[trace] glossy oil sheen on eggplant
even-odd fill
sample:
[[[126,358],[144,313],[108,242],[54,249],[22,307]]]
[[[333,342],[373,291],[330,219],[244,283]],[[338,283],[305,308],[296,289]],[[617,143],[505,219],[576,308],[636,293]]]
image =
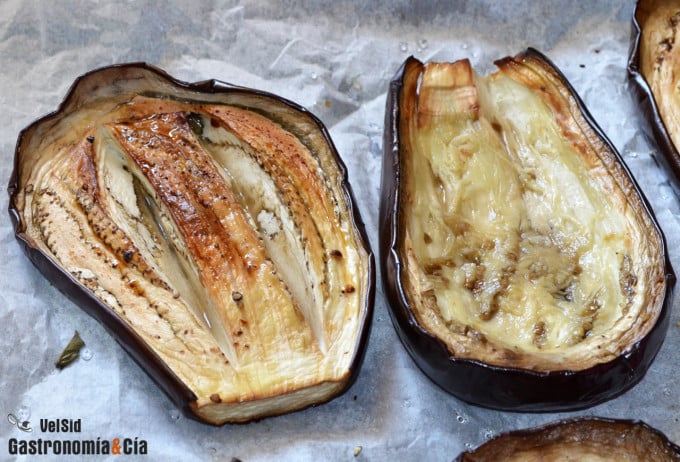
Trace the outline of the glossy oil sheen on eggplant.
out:
[[[571,461],[588,462],[651,461],[658,462],[680,462],[680,448],[669,441],[665,435],[642,422],[596,418],[577,418],[557,422],[533,429],[514,431],[499,436],[485,443],[475,450],[463,453],[455,460],[459,462],[561,462]]]
[[[295,105],[271,95],[212,82],[195,85],[183,84],[148,66],[130,65],[101,69],[79,79],[59,111],[28,128],[20,137],[14,178],[10,190],[17,234],[40,269],[102,321],[145,367],[193,416],[210,423],[241,422],[290,411],[325,401],[346,389],[359,367],[373,298],[372,257],[346,181],[346,174],[325,130],[313,116]]]
[[[393,83],[388,108],[383,179],[382,230],[389,237],[382,249],[384,280],[398,332],[422,369],[444,388],[471,402],[504,409],[545,410],[583,407],[615,395],[639,380],[654,356],[667,330],[669,294],[674,282],[661,233],[621,159],[598,130],[565,80],[543,56],[533,50],[497,61],[498,71],[486,77],[476,74],[466,59],[453,63],[426,63],[408,60]]]
[[[680,180],[680,154],[678,150],[680,146],[680,94],[678,87],[680,72],[680,35],[677,31],[680,27],[680,0],[639,0],[636,5],[633,21],[634,31],[628,69],[634,91],[637,97],[645,122],[643,126],[657,142],[663,155],[662,159],[675,176],[677,187]]]

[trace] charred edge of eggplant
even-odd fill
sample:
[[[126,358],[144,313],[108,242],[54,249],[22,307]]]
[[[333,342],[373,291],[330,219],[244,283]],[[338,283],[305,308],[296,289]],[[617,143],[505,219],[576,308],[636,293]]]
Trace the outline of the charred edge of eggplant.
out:
[[[636,4],[632,22],[631,42],[627,66],[628,78],[628,84],[639,109],[638,119],[647,139],[661,151],[662,156],[654,156],[655,161],[659,160],[665,169],[672,173],[671,182],[676,192],[680,192],[680,153],[672,141],[666,126],[660,114],[658,105],[655,97],[648,82],[642,73],[640,66],[641,54],[642,28],[640,14],[640,0]]]
[[[488,446],[493,446],[501,444],[507,439],[514,440],[524,439],[533,440],[539,438],[544,435],[548,438],[553,431],[557,431],[561,428],[581,425],[615,430],[617,426],[623,429],[639,429],[646,434],[650,436],[655,437],[663,444],[663,449],[665,449],[675,458],[680,458],[680,446],[675,444],[661,431],[640,420],[617,419],[600,417],[590,417],[582,416],[549,423],[536,427],[525,429],[515,430],[503,433],[480,445],[475,449],[461,453],[455,460],[457,462],[464,462],[471,459],[467,456],[473,456],[480,450]],[[596,432],[587,436],[596,437]]]
[[[643,339],[632,345],[623,353],[611,361],[578,371],[562,370],[543,372],[491,365],[476,360],[452,357],[445,343],[420,325],[408,303],[402,283],[402,274],[404,267],[398,246],[403,237],[399,207],[401,171],[399,123],[400,119],[404,73],[411,67],[424,65],[418,60],[409,56],[390,83],[386,106],[380,218],[380,232],[383,239],[379,247],[384,291],[389,304],[389,313],[400,340],[418,367],[439,387],[468,403],[491,409],[520,412],[549,412],[582,410],[619,396],[637,384],[644,376],[664,341],[670,322],[673,289],[676,279],[669,258],[665,239],[650,205],[620,155],[595,122],[578,95],[560,71],[541,53],[531,47],[518,56],[533,56],[550,66],[569,91],[586,121],[614,155],[635,192],[641,200],[642,212],[647,213],[661,239],[664,253],[666,290],[655,324]]]
[[[62,113],[78,96],[78,88],[88,79],[99,73],[112,70],[139,69],[155,74],[175,86],[198,93],[215,94],[240,93],[270,100],[272,104],[285,106],[312,121],[327,145],[341,176],[341,191],[345,196],[353,227],[357,232],[361,245],[367,256],[368,285],[363,305],[365,309],[359,324],[359,332],[349,369],[349,376],[343,388],[326,399],[295,410],[298,411],[327,402],[347,392],[356,380],[365,356],[374,309],[375,287],[375,260],[348,176],[348,171],[335,146],[327,129],[320,119],[303,106],[272,93],[233,84],[214,79],[190,83],[176,79],[158,67],[142,62],[132,62],[97,68],[76,78],[56,110],[39,118],[20,131],[17,140],[12,171],[8,184],[9,205],[8,210],[16,238],[25,254],[42,275],[56,288],[93,318],[98,321],[166,394],[176,406],[180,408],[186,417],[203,423],[216,424],[202,419],[192,411],[190,405],[198,398],[174,373],[141,338],[138,334],[113,311],[57,265],[48,255],[30,243],[25,234],[26,227],[15,203],[19,190],[20,160],[23,142],[38,126],[58,119]],[[226,422],[222,424],[244,424],[265,418],[261,417],[243,422]]]

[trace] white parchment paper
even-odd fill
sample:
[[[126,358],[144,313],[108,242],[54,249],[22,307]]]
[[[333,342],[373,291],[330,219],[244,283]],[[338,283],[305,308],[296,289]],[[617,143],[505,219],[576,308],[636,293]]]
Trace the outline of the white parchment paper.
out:
[[[680,268],[680,202],[669,186],[667,174],[654,163],[655,148],[641,134],[637,108],[625,84],[633,1],[506,1],[478,0],[411,2],[406,0],[362,2],[320,0],[273,2],[263,1],[187,1],[0,0],[0,110],[5,121],[0,127],[0,184],[8,184],[17,133],[34,119],[55,109],[76,76],[94,68],[119,62],[146,61],[185,81],[216,79],[273,92],[308,107],[325,122],[345,163],[375,253],[380,239],[377,228],[385,94],[389,80],[409,54],[428,61],[470,58],[478,70],[492,71],[494,60],[532,46],[546,53],[567,76],[613,144],[619,149],[654,208],[667,239],[674,268]],[[418,370],[399,342],[390,321],[380,280],[375,301],[375,314],[366,357],[357,382],[345,395],[319,407],[250,424],[215,428],[186,419],[104,329],[50,285],[19,250],[6,214],[0,227],[0,460],[79,460],[73,457],[9,456],[9,438],[146,439],[149,455],[113,456],[81,460],[229,461],[304,460],[447,460],[503,431],[533,426],[566,417],[585,415],[643,419],[680,443],[680,391],[679,382],[680,316],[675,302],[668,336],[654,364],[640,384],[619,398],[579,413],[533,414],[500,412],[467,405],[439,389]],[[92,355],[59,372],[53,363],[76,329]],[[46,418],[81,419],[81,434],[45,434],[38,423]],[[31,421],[34,432],[25,434],[4,419],[9,412]],[[7,194],[0,196],[1,209],[7,210]]]

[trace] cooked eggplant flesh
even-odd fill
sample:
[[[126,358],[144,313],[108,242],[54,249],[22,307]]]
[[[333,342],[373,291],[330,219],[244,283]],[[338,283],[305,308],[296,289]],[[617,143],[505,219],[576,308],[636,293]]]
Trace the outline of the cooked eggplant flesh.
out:
[[[428,63],[406,73],[401,108],[402,177],[400,211],[403,229],[402,251],[405,261],[402,278],[407,300],[420,326],[444,342],[452,356],[482,361],[487,364],[543,371],[582,370],[618,357],[650,330],[658,316],[665,291],[663,241],[611,149],[592,130],[554,70],[529,55],[519,59],[507,58],[496,63],[500,70],[488,76],[476,75],[467,59],[451,63]]]
[[[111,98],[91,101],[41,130],[20,162],[19,189],[15,201],[27,240],[125,321],[157,357],[196,396],[190,407],[197,417],[211,423],[238,422],[294,410],[325,401],[347,387],[364,324],[369,296],[369,256],[353,217],[341,170],[329,148],[310,140],[315,134],[291,132],[283,121],[285,110],[266,111],[246,108],[238,95],[231,104],[186,99],[190,92],[156,96],[123,92]]]
[[[534,429],[516,431],[501,435],[484,444],[475,450],[461,454],[456,460],[462,462],[557,462],[578,461],[589,462],[638,461],[675,462],[680,461],[680,449],[668,440],[665,435],[643,423],[631,421],[591,418],[579,418],[558,422]]]
[[[638,2],[636,16],[639,22],[640,31],[639,46],[640,69],[651,90],[664,126],[676,149],[680,148],[680,95],[678,91],[678,74],[680,70],[680,35],[678,31],[680,24],[680,2],[675,0],[654,0]]]

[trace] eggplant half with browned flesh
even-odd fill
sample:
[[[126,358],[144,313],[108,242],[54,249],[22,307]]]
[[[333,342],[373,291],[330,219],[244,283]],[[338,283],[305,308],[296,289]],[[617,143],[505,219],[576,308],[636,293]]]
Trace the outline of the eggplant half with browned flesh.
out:
[[[370,325],[374,292],[373,258],[347,180],[347,173],[323,125],[306,110],[280,97],[215,81],[185,84],[148,65],[132,64],[99,69],[79,78],[58,110],[31,125],[20,134],[10,186],[10,211],[18,238],[29,257],[48,279],[107,327],[118,341],[190,416],[209,423],[244,422],[325,402],[346,390],[358,372]]]
[[[476,74],[467,59],[451,63],[426,63],[409,58],[393,80],[387,101],[381,211],[381,259],[384,285],[396,331],[417,365],[435,382],[464,401],[492,408],[521,411],[551,411],[583,408],[618,395],[641,380],[660,347],[668,327],[671,295],[675,281],[661,232],[646,201],[614,147],[605,138],[561,73],[539,51],[531,50],[497,61],[498,71],[485,77]]]
[[[485,443],[473,451],[466,452],[458,456],[456,462],[564,462],[573,461],[614,462],[627,461],[648,462],[680,462],[680,447],[670,442],[664,434],[642,422],[599,418],[578,418],[557,422],[533,429],[513,431],[499,436]]]
[[[634,30],[630,57],[628,64],[628,70],[632,87],[643,115],[643,127],[651,138],[655,139],[663,155],[660,159],[670,170],[675,177],[675,184],[680,188],[680,92],[678,88],[680,83],[680,35],[677,31],[680,27],[680,0],[639,0],[636,6],[633,21]]]

